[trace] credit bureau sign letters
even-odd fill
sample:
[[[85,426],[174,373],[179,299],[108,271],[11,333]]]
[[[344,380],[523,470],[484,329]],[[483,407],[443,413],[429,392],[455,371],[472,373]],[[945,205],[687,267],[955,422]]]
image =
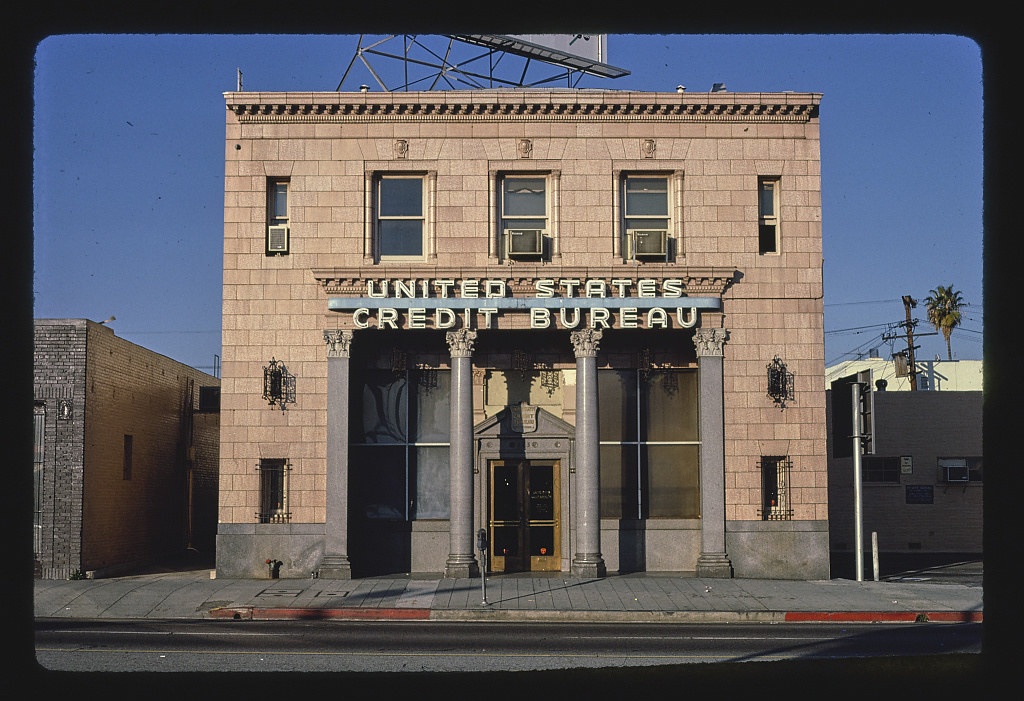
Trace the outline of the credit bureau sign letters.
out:
[[[648,279],[615,278],[611,280],[567,278],[541,278],[533,281],[534,296],[509,296],[507,281],[494,279],[438,279],[413,281],[393,280],[365,280],[366,297],[330,297],[328,307],[331,311],[350,312],[355,328],[453,328],[461,315],[465,327],[491,328],[495,317],[505,313],[524,312],[530,315],[530,328],[543,329],[552,327],[570,329],[581,327],[666,328],[673,324],[689,329],[696,325],[699,309],[718,310],[722,305],[719,297],[692,297],[684,294],[682,278]]]

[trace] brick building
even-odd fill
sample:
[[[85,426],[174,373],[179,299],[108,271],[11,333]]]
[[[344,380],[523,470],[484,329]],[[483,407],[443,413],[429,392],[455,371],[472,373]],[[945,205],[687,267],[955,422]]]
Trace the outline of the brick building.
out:
[[[862,575],[871,578],[873,565],[872,548],[876,543],[880,569],[906,568],[983,555],[984,508],[983,431],[983,392],[957,390],[879,391],[873,388],[874,432],[871,439],[871,452],[861,456],[861,535],[865,569]],[[831,448],[829,455],[829,527],[833,567],[844,576],[856,575],[856,490],[852,450],[836,451],[836,437],[844,432],[834,430],[833,407],[844,398],[832,396],[836,390],[829,390],[828,417]],[[951,375],[950,366],[944,367],[943,377]]]
[[[355,577],[398,572],[442,573],[453,577],[522,571],[563,571],[585,576],[632,571],[692,572],[701,576],[817,579],[829,577],[819,124],[819,93],[643,92],[532,88],[443,92],[227,93],[221,458],[217,568],[222,577],[266,576],[266,559],[281,560],[281,577]],[[486,553],[475,547],[480,530],[488,536]]]
[[[112,576],[192,550],[211,554],[215,547],[219,417],[217,406],[220,379],[117,337],[110,327],[85,319],[37,319],[34,323],[34,542],[36,575],[45,579],[65,579],[76,575]]]

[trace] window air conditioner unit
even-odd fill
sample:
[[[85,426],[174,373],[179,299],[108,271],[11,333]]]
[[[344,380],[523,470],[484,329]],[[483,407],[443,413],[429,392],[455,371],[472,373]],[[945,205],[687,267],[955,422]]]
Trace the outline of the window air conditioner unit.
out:
[[[268,227],[267,238],[267,253],[287,253],[289,249],[289,227],[286,225],[274,225]]]
[[[505,232],[506,253],[508,257],[523,257],[538,256],[543,254],[544,229],[510,229]]]
[[[963,482],[969,482],[969,467],[965,464],[948,464],[945,466],[946,476],[946,481],[958,483]]]
[[[630,258],[657,258],[664,259],[667,254],[667,230],[629,230]]]

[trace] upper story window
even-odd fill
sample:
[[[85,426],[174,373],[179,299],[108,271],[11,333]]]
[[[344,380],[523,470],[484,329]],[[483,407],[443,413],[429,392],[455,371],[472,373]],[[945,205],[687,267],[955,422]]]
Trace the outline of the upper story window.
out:
[[[759,216],[758,252],[762,254],[779,253],[779,179],[772,177],[761,177],[758,184],[759,192],[758,198]]]
[[[289,216],[289,182],[284,179],[270,179],[267,186],[267,216],[266,255],[288,254],[289,250],[290,221]]]
[[[540,257],[544,255],[544,241],[548,231],[548,209],[549,203],[547,178],[543,175],[506,175],[501,180],[500,225],[504,254],[508,257]]]
[[[624,178],[623,189],[623,211],[626,237],[624,249],[629,260],[666,260],[668,254],[669,208],[669,179],[664,176],[642,175],[629,175]]]
[[[420,258],[424,257],[426,224],[425,213],[425,191],[423,175],[406,175],[398,176],[386,175],[378,178],[376,185],[377,194],[376,202],[377,246],[379,258]]]

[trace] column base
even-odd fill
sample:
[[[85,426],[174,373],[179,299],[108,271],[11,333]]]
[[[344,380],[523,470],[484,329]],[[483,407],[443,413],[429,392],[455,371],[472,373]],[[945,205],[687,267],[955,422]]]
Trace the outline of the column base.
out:
[[[454,579],[479,577],[480,573],[479,566],[474,556],[459,556],[450,556],[445,565],[444,577]]]
[[[583,578],[601,578],[605,577],[607,573],[605,563],[600,553],[592,554],[578,554],[574,557],[571,567],[572,573],[576,576]]]
[[[725,553],[716,553],[712,554],[701,554],[698,558],[696,569],[696,576],[707,578],[732,578],[733,574],[731,562]]]
[[[346,555],[329,555],[324,556],[316,572],[319,578],[330,579],[352,579],[351,565]]]

